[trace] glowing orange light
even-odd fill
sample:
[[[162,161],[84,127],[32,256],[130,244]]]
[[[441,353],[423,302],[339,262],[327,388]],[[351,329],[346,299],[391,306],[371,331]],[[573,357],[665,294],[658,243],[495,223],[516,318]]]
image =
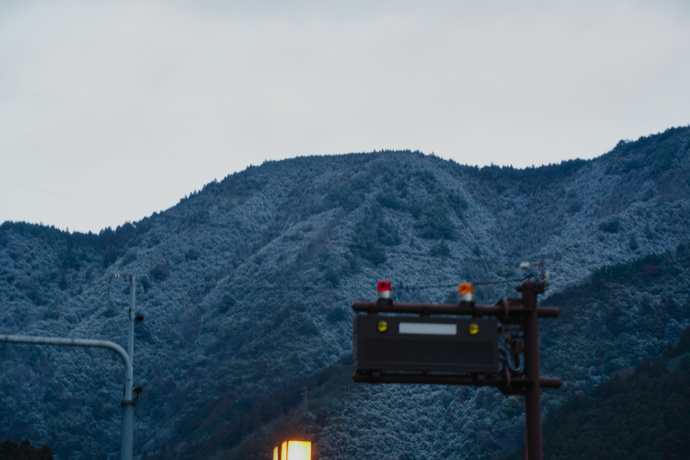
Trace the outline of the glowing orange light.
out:
[[[280,456],[278,451],[279,449],[276,445],[273,451],[273,460],[311,460],[311,441],[285,441],[280,445]]]
[[[459,285],[459,290],[458,290],[461,302],[462,301],[470,302],[473,301],[473,284],[471,283],[463,283]]]
[[[307,441],[287,441],[287,455],[285,460],[311,460],[311,442]]]

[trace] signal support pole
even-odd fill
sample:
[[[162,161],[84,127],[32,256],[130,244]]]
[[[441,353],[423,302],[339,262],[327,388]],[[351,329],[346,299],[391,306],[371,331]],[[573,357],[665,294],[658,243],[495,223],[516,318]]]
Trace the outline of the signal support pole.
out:
[[[522,307],[531,313],[525,318],[524,326],[525,354],[525,376],[528,382],[525,387],[525,425],[526,431],[525,458],[529,460],[542,460],[542,436],[540,384],[540,359],[537,302],[537,294],[544,292],[544,286],[533,282],[527,282],[516,288],[522,295]]]

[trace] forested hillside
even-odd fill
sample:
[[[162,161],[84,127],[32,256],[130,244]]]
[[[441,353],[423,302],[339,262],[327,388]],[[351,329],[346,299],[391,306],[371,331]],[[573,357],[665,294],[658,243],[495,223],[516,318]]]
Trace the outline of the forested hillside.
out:
[[[377,279],[393,279],[395,299],[406,301],[452,301],[457,282],[477,281],[479,301],[490,302],[513,291],[519,262],[543,260],[552,274],[549,302],[563,307],[564,315],[543,327],[544,371],[567,379],[564,389],[545,393],[547,412],[647,355],[652,359],[688,324],[687,285],[679,278],[663,288],[655,280],[668,276],[655,261],[636,262],[651,254],[673,261],[685,257],[677,247],[690,240],[690,128],[677,128],[633,142],[622,142],[603,157],[524,170],[468,167],[415,152],[379,152],[268,162],[207,185],[165,212],[94,235],[70,234],[42,226],[5,222],[0,229],[0,333],[101,338],[124,344],[128,285],[111,277],[120,272],[137,276],[137,306],[147,319],[137,327],[135,350],[135,384],[145,388],[136,408],[135,453],[143,458],[205,458],[239,452],[278,426],[279,418],[302,406],[304,427],[314,437],[323,458],[473,458],[509,452],[522,442],[521,401],[484,389],[432,387],[356,386],[329,374],[351,351],[351,302],[374,298]],[[106,351],[71,350],[0,344],[0,437],[50,444],[57,458],[105,458],[118,451],[122,364]],[[650,283],[630,286],[626,279],[604,281],[589,302],[579,301],[581,287],[638,263]],[[303,390],[325,374],[337,392],[324,397],[323,408]],[[637,309],[649,319],[638,323]]]
[[[545,430],[546,442],[545,451],[548,458],[573,458],[572,452],[577,452],[580,458],[592,458],[602,452],[607,452],[607,457],[613,459],[646,459],[650,458],[679,459],[687,458],[690,447],[690,435],[685,428],[690,420],[690,400],[688,388],[690,384],[690,335],[686,329],[682,343],[667,352],[653,364],[646,360],[627,378],[617,376],[595,390],[592,395],[577,397],[552,416]]]
[[[643,362],[633,370],[618,373],[612,378],[597,387],[589,394],[578,395],[565,405],[552,413],[544,427],[544,457],[551,459],[580,459],[605,457],[611,459],[638,459],[661,458],[672,460],[687,458],[690,447],[690,435],[686,429],[690,416],[690,329],[686,329],[677,346],[671,346],[652,364],[646,356]],[[520,451],[508,458],[516,460],[525,457]]]

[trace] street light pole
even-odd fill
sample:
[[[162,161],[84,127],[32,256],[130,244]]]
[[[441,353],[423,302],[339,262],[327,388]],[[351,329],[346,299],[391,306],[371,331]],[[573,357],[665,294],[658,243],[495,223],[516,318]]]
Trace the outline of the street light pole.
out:
[[[125,385],[124,398],[121,402],[122,414],[120,460],[132,460],[133,454],[133,440],[134,408],[137,400],[132,398],[133,390],[133,360],[134,338],[134,322],[143,320],[143,316],[137,317],[135,313],[135,297],[136,289],[134,276],[128,276],[130,283],[130,306],[128,310],[129,317],[127,351],[112,341],[69,338],[46,337],[13,335],[0,335],[0,343],[9,343],[64,346],[104,348],[116,352],[121,358],[125,365]]]
[[[45,337],[14,335],[0,335],[0,343],[7,343],[47,345],[100,348],[109,349],[119,355],[125,365],[125,389],[129,388],[129,399],[131,399],[133,375],[133,368],[131,358],[124,349],[119,345],[111,341],[69,338]],[[125,407],[123,404],[123,418],[121,438],[121,449],[120,460],[132,460],[132,424],[126,425],[125,420]],[[133,412],[130,419],[133,421]],[[126,434],[126,429],[129,430]]]

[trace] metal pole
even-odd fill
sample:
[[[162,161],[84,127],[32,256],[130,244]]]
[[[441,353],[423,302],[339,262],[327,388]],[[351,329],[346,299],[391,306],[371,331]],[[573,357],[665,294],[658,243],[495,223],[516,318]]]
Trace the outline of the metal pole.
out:
[[[119,345],[110,341],[70,338],[42,337],[14,335],[1,335],[0,342],[5,343],[31,344],[65,346],[102,348],[111,350],[117,353],[121,358],[125,365],[125,396],[126,400],[131,402],[131,398],[133,377],[133,366],[130,357],[126,351]],[[131,460],[132,456],[132,436],[131,423],[129,426],[129,433],[126,435],[125,410],[124,400],[123,403],[123,420],[121,438],[121,451],[120,458],[123,460]],[[129,406],[133,412],[133,406]]]
[[[525,401],[526,449],[525,458],[529,460],[542,460],[542,435],[541,412],[540,383],[540,366],[538,320],[537,304],[536,297],[539,292],[543,292],[543,286],[529,281],[522,284],[518,289],[522,294],[523,308],[530,312],[524,322],[525,346],[525,376],[528,381],[526,386]]]
[[[133,375],[131,379],[126,380],[124,399],[121,403],[122,411],[122,430],[120,456],[120,460],[131,460],[133,456],[133,436],[134,414],[134,408],[135,402],[132,398],[133,386]],[[129,313],[128,340],[128,353],[129,359],[133,362],[134,340],[135,302],[135,294],[136,290],[135,277],[131,275],[130,280],[130,304]]]
[[[135,296],[136,292],[135,277],[131,275],[130,280],[130,298],[129,319],[128,344],[128,350],[127,350],[131,360],[133,361],[134,341],[134,332],[135,310]]]

